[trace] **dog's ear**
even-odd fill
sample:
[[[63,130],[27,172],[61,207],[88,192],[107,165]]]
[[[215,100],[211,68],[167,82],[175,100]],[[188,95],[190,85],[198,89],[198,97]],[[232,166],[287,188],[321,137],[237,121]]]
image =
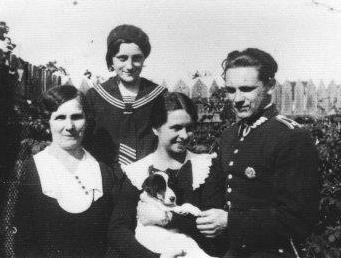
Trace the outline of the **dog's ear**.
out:
[[[144,182],[141,188],[151,196],[159,199],[158,194],[164,195],[167,186],[165,180],[162,176],[157,174],[152,174],[154,175],[150,175]]]
[[[147,192],[150,195],[152,195],[152,176],[150,176],[146,178],[142,185],[142,187],[143,191]]]

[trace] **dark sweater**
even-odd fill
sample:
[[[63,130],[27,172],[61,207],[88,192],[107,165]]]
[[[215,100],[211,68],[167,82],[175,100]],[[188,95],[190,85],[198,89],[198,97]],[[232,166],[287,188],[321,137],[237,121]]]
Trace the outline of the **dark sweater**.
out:
[[[113,174],[112,170],[107,166],[100,162],[100,167],[102,176],[103,192],[103,196],[91,205],[89,209],[81,213],[75,214],[69,213],[65,211],[58,205],[57,200],[44,195],[41,188],[39,176],[33,158],[31,158],[24,163],[24,177],[19,187],[18,199],[16,203],[14,225],[17,229],[15,236],[15,251],[16,257],[103,257],[107,249],[107,230],[111,215],[112,209],[116,202],[119,190],[121,175],[117,173]]]

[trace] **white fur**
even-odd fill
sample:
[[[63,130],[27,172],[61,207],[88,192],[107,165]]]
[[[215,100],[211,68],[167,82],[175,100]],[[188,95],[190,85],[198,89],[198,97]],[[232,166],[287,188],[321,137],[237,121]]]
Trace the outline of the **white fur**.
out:
[[[145,192],[140,195],[140,204],[145,203],[144,208],[149,209],[148,211],[143,211],[143,215],[138,218],[135,234],[136,239],[143,245],[150,250],[157,253],[161,253],[173,251],[175,249],[181,249],[187,254],[183,257],[192,258],[207,258],[212,256],[207,255],[192,238],[180,232],[176,229],[167,229],[162,226],[153,224],[153,219],[149,219],[145,216],[155,217],[153,213],[159,212],[166,214],[166,223],[157,223],[164,225],[172,218],[172,212],[180,214],[191,214],[195,216],[200,216],[201,210],[189,203],[186,203],[180,206],[175,206],[171,207],[166,205],[160,200],[152,197]]]
[[[175,249],[180,249],[184,250],[186,254],[184,257],[189,258],[206,258],[211,257],[205,253],[192,238],[184,234],[180,233],[175,229],[167,229],[160,226],[154,225],[150,225],[144,226],[138,220],[135,237],[138,241],[147,248],[152,251],[157,253],[161,253],[169,251],[173,251]]]

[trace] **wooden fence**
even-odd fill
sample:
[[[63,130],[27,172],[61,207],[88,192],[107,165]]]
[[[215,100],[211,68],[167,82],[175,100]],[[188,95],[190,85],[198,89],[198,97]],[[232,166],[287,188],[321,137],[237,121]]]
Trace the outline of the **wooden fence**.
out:
[[[273,95],[273,99],[281,113],[289,116],[306,115],[316,117],[341,113],[341,86],[332,81],[327,85],[326,87],[322,80],[317,87],[311,80],[309,81],[286,81],[282,84],[277,83]],[[220,87],[223,87],[223,83],[217,79],[210,77],[212,78],[199,78],[192,80],[180,79],[171,90],[172,91],[182,92],[192,98],[200,96],[203,97],[210,97],[213,92]]]

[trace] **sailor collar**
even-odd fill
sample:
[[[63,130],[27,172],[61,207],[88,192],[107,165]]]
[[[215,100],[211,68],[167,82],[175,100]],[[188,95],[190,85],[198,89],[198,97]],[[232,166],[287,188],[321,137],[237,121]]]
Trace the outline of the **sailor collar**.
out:
[[[126,105],[124,102],[118,86],[117,77],[113,77],[106,82],[102,84],[94,84],[94,88],[100,96],[110,104],[115,106],[121,109],[125,109]],[[134,110],[148,103],[160,95],[165,89],[163,86],[154,84],[150,85],[151,84],[146,78],[140,78],[140,87],[136,99],[131,106]]]

